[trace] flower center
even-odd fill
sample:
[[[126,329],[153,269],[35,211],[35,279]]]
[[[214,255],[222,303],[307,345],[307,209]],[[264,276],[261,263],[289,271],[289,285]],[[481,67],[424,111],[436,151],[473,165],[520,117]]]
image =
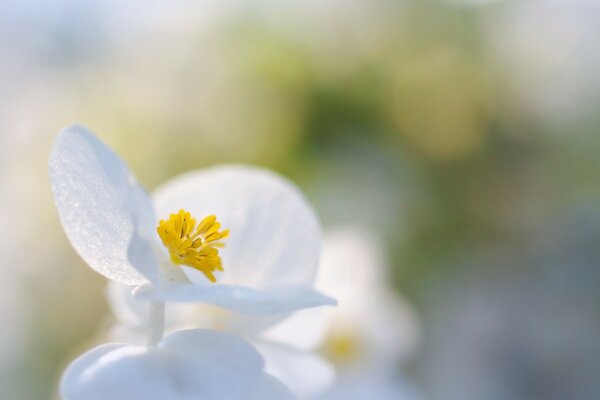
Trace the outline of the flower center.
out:
[[[361,358],[362,349],[360,337],[350,332],[335,332],[329,334],[324,343],[323,348],[325,355],[333,362],[338,365],[350,365],[357,361]]]
[[[223,247],[224,243],[220,240],[227,238],[230,229],[219,231],[221,225],[214,214],[205,218],[196,226],[196,220],[186,210],[181,210],[176,214],[171,214],[168,220],[160,220],[157,229],[158,234],[170,254],[171,261],[176,264],[189,266],[201,272],[212,282],[216,282],[214,270],[223,271],[221,260],[219,256],[218,248]]]

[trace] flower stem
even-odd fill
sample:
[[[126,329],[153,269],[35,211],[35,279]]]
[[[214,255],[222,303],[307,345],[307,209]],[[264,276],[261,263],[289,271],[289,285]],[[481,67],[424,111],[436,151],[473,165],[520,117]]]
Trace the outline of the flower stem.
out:
[[[165,307],[165,302],[150,302],[149,319],[149,331],[147,347],[156,347],[163,337],[164,331]]]

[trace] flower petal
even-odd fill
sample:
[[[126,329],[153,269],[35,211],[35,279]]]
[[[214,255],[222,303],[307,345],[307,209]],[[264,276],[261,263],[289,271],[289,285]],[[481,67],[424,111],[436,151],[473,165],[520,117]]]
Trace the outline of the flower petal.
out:
[[[283,344],[296,349],[305,350],[312,350],[321,344],[326,335],[328,327],[328,310],[321,308],[312,308],[314,309],[299,310],[277,324],[269,328],[260,334],[260,338],[275,343]]]
[[[268,374],[264,374],[253,395],[248,400],[292,400],[296,399],[293,393],[278,379]]]
[[[107,286],[105,293],[105,297],[116,320],[116,324],[110,328],[109,337],[113,340],[118,342],[122,341],[131,344],[145,344],[147,340],[147,334],[149,327],[150,302],[141,300],[133,296],[131,292],[135,287],[121,284],[112,280]],[[185,329],[200,328],[224,331],[235,334],[234,332],[223,329],[217,329],[216,322],[213,322],[215,310],[220,310],[213,306],[198,304],[169,303],[165,305],[165,332],[170,333]],[[222,311],[218,314],[235,314]],[[247,319],[252,318],[247,315]]]
[[[79,390],[84,374],[97,363],[107,355],[124,348],[131,347],[125,344],[113,343],[101,345],[90,350],[79,357],[69,365],[63,374],[60,384],[61,395],[70,400],[70,395]]]
[[[134,227],[141,231],[152,229],[154,222],[154,215],[151,202],[144,190],[138,183],[124,162],[89,131],[77,124],[63,130],[56,140],[51,152],[49,165],[52,188],[61,222],[71,243],[80,256],[95,270],[108,278],[113,279],[125,284],[139,284],[149,279],[156,282],[158,270],[154,264],[147,264],[143,268],[135,268],[128,262],[128,246],[134,234]]]
[[[150,310],[150,303],[136,299],[131,293],[135,286],[123,285],[117,282],[113,281],[107,285],[105,292],[105,298],[109,305],[112,312],[119,323],[127,326],[140,327],[145,327],[148,321],[148,317]]]
[[[284,286],[261,289],[256,289],[242,286],[230,285],[198,284],[187,284],[169,283],[158,286],[148,283],[138,286],[133,292],[134,296],[140,299],[169,302],[201,302],[211,304],[245,314],[261,315],[285,313],[306,308],[338,304],[335,300],[304,286]]]
[[[265,342],[261,343],[256,342],[255,345],[265,360],[265,372],[269,373],[278,378],[294,393],[300,398],[304,399],[309,398],[313,398],[327,390],[333,383],[336,375],[333,366],[320,356],[309,352],[299,351],[288,347]]]
[[[335,384],[323,395],[318,398],[321,400],[362,400],[366,399],[389,400],[419,400],[424,398],[411,382],[407,381],[401,372],[387,367],[382,369],[378,366],[368,366],[368,369],[358,371],[351,373],[340,374]]]
[[[223,261],[224,271],[218,278],[218,282],[255,287],[279,284],[296,285],[309,285],[313,283],[318,265],[321,230],[316,215],[299,190],[285,178],[261,168],[234,165],[217,167],[182,175],[161,186],[154,194],[155,208],[159,217],[163,218],[181,209],[185,209],[198,219],[215,214],[223,228],[230,229],[230,236],[225,240],[226,246],[220,251]]]
[[[255,349],[248,343],[232,335],[203,330],[189,330],[178,332],[166,338],[155,348],[111,344],[98,347],[85,354],[71,364],[65,373],[61,382],[61,393],[65,400],[140,400],[159,399],[182,400],[202,399],[207,400],[236,399],[245,398],[254,392],[262,376],[263,361]]]
[[[324,238],[323,254],[317,287],[337,297],[341,304],[331,315],[330,326],[333,331],[350,333],[354,336],[362,337],[364,347],[368,341],[369,356],[394,362],[398,357],[405,356],[413,350],[418,340],[419,323],[416,312],[413,307],[389,286],[389,280],[386,275],[387,263],[384,250],[374,234],[359,227],[346,226],[336,228],[327,232]]]

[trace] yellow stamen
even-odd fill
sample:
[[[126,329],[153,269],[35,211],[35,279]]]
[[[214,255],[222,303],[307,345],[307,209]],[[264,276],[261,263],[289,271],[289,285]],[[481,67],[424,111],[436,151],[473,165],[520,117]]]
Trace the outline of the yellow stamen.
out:
[[[213,273],[215,270],[223,271],[221,260],[219,256],[218,248],[222,248],[224,244],[221,240],[226,238],[229,233],[228,229],[219,232],[221,225],[217,220],[215,215],[211,215],[205,218],[196,226],[196,221],[186,210],[181,210],[176,214],[171,214],[168,220],[160,220],[157,228],[157,232],[166,248],[168,249],[172,263],[189,266],[201,272],[212,282],[217,282]]]

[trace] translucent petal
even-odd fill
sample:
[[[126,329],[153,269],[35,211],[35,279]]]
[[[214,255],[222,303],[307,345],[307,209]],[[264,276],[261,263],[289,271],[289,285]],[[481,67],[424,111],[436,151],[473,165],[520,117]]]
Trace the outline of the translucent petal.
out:
[[[156,281],[158,272],[156,265],[151,263],[136,269],[128,262],[128,247],[134,235],[134,226],[142,233],[153,229],[154,215],[151,202],[124,162],[90,132],[81,126],[73,125],[63,130],[56,140],[52,149],[49,163],[52,188],[61,222],[71,243],[80,256],[95,270],[105,276],[125,284],[138,284],[148,280]]]
[[[327,390],[333,384],[335,377],[335,371],[331,364],[317,354],[298,350],[270,343],[255,343],[257,348],[263,356],[265,360],[265,372],[269,373],[278,378],[293,392],[300,398],[304,399],[309,398],[313,398]]]
[[[336,301],[322,294],[304,286],[283,286],[261,289],[255,289],[243,286],[206,284],[185,284],[171,283],[158,286],[149,283],[138,286],[132,294],[140,299],[169,302],[204,302],[245,314],[261,315],[285,313],[301,309],[327,305],[337,305]]]
[[[244,166],[221,166],[179,176],[160,187],[154,194],[154,203],[158,217],[163,218],[183,208],[199,219],[215,214],[224,229],[230,229],[230,236],[225,240],[226,246],[220,251],[225,271],[217,277],[219,283],[234,284],[255,287],[260,287],[278,284],[309,285],[314,281],[318,263],[321,235],[319,223],[314,211],[297,188],[285,178],[263,169]]]
[[[278,379],[268,374],[264,374],[257,387],[253,395],[248,400],[292,400],[296,399],[293,393]]]
[[[61,393],[65,400],[151,400],[155,399],[188,400],[202,399],[207,400],[236,399],[245,398],[254,392],[262,376],[263,361],[255,349],[248,343],[232,335],[203,330],[190,330],[178,332],[164,339],[157,348],[120,345],[104,345],[90,351],[79,358],[70,365],[63,376],[61,384]]]

